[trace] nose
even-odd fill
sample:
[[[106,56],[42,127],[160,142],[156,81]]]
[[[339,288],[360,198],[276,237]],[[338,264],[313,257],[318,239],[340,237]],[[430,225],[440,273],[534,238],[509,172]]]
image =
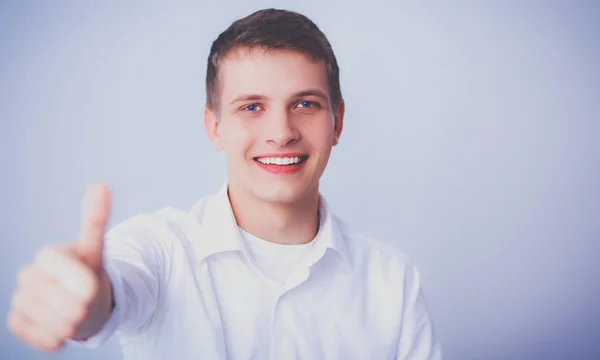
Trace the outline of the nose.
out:
[[[267,122],[267,127],[265,131],[267,135],[267,143],[276,147],[284,147],[299,141],[300,136],[292,117],[287,111],[283,111],[271,112],[271,113]]]

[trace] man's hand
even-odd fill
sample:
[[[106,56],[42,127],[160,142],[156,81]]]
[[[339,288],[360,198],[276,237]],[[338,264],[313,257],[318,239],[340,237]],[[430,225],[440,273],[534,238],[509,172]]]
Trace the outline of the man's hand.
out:
[[[8,329],[26,344],[38,350],[54,352],[60,350],[68,339],[84,339],[97,333],[106,322],[111,312],[112,294],[110,281],[103,268],[103,256],[104,236],[109,215],[109,192],[105,186],[95,185],[88,189],[83,204],[82,227],[80,237],[77,241],[64,245],[45,247],[38,252],[33,262],[19,271],[17,288],[13,296],[8,319]]]

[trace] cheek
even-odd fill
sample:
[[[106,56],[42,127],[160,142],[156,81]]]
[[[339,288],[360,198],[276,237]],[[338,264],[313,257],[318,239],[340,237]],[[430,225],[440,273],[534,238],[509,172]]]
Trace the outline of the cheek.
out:
[[[321,151],[327,150],[333,145],[334,135],[334,130],[332,124],[327,121],[324,121],[317,123],[310,127],[305,129],[305,138],[310,140],[312,147]]]
[[[221,136],[223,143],[225,147],[225,151],[229,157],[238,157],[242,154],[246,152],[252,147],[256,140],[256,138],[250,130],[241,126],[228,126],[223,129]]]

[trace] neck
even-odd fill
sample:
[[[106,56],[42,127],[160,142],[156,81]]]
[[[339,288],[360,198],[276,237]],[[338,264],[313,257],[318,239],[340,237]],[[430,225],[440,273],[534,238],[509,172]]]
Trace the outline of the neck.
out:
[[[318,210],[319,206],[319,193],[317,187],[301,200],[294,203],[275,203],[263,201],[244,192],[229,184],[228,189],[228,195],[238,226],[247,232],[261,239],[275,243],[292,245],[305,244],[313,240],[318,230],[319,224]]]

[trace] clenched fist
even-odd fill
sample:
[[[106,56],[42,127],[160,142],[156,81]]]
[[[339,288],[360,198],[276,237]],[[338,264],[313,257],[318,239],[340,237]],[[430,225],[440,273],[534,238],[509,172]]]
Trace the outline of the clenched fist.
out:
[[[102,266],[103,240],[109,214],[109,192],[103,185],[90,186],[86,194],[83,205],[82,227],[80,237],[77,241],[66,245],[46,247],[39,251],[32,263],[22,269],[18,276],[18,285],[12,299],[11,309],[8,318],[8,329],[26,344],[38,350],[54,352],[60,350],[67,339],[83,339],[93,335],[100,330],[110,315],[112,304],[111,284]]]

